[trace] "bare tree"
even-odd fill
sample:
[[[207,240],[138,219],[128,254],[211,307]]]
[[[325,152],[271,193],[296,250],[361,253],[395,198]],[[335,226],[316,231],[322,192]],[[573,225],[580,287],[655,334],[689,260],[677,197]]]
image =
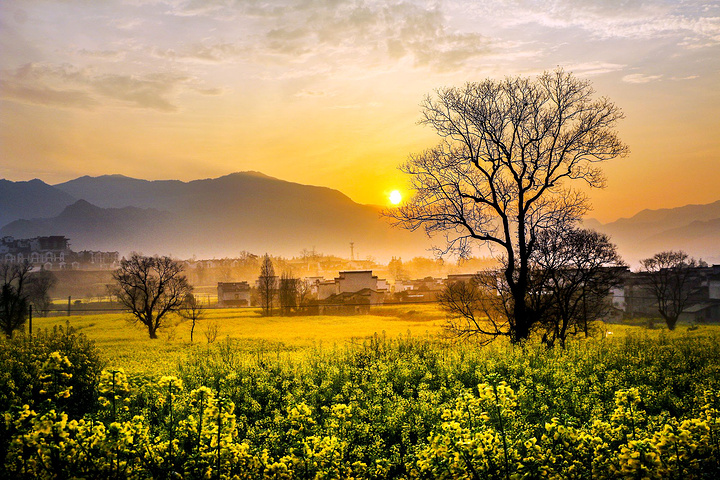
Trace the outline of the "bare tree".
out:
[[[29,276],[28,289],[28,298],[30,303],[32,303],[34,310],[46,317],[50,309],[52,302],[49,293],[54,288],[57,283],[57,277],[51,272],[47,270],[43,270],[33,273]]]
[[[441,308],[446,312],[448,321],[446,331],[449,335],[464,338],[475,337],[482,343],[488,343],[503,332],[507,327],[503,308],[505,304],[498,294],[498,272],[487,271],[479,274],[470,282],[457,281],[447,284],[437,297]]]
[[[185,296],[178,310],[178,314],[183,318],[191,322],[190,338],[190,342],[193,342],[194,331],[197,323],[205,317],[206,310],[196,296],[188,292]]]
[[[392,258],[388,264],[388,272],[393,279],[393,280],[398,281],[407,280],[408,276],[403,266],[403,263],[401,258],[392,257]]]
[[[386,213],[397,220],[396,224],[411,230],[423,228],[428,235],[444,234],[445,244],[437,250],[439,254],[454,253],[464,256],[470,255],[473,244],[489,244],[503,265],[503,279],[509,291],[506,327],[497,335],[508,335],[514,343],[528,338],[537,316],[527,301],[531,277],[531,260],[539,232],[562,225],[570,225],[588,210],[585,196],[566,187],[569,181],[578,180],[592,187],[603,187],[604,179],[597,163],[627,154],[627,148],[619,139],[614,128],[623,116],[619,108],[605,98],[593,99],[594,91],[589,83],[559,69],[533,79],[517,77],[498,81],[488,79],[480,83],[469,83],[464,86],[439,89],[434,97],[427,96],[423,104],[421,124],[431,126],[442,139],[440,145],[412,157],[400,168],[410,175],[414,196],[407,204]]]
[[[27,285],[32,265],[28,262],[20,263],[0,263],[0,329],[8,338],[12,338],[14,331],[21,328],[27,319],[29,302],[28,298]]]
[[[118,300],[133,316],[135,321],[146,326],[151,339],[157,339],[157,330],[161,327],[163,320],[167,314],[175,311],[179,308],[186,296],[192,289],[183,273],[183,268],[182,264],[166,256],[148,257],[133,253],[130,258],[121,260],[119,269],[112,274],[116,284],[110,287],[111,294],[116,296]]]
[[[693,271],[698,265],[695,259],[689,258],[687,253],[680,251],[665,251],[656,254],[652,257],[640,261],[642,268],[649,276],[650,288],[657,301],[658,307],[658,312],[665,321],[670,330],[674,330],[678,319],[687,305],[693,286],[692,281]]]
[[[300,279],[294,277],[291,272],[286,271],[282,273],[279,283],[278,292],[278,298],[280,305],[282,315],[287,316],[297,309],[299,302]]]
[[[261,262],[260,275],[258,279],[258,287],[263,316],[272,316],[273,302],[277,288],[277,277],[276,277],[272,261],[266,252]]]
[[[532,287],[530,295],[535,300],[536,310],[541,311],[541,326],[544,330],[543,339],[550,347],[558,341],[563,348],[568,335],[583,334],[589,336],[591,323],[604,317],[610,312],[611,305],[609,299],[610,289],[619,282],[619,277],[626,267],[607,235],[586,229],[545,230],[538,235],[537,246],[532,259]]]

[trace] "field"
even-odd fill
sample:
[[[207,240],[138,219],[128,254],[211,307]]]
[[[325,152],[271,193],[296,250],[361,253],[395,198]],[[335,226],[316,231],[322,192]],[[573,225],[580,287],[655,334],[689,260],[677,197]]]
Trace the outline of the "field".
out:
[[[3,362],[8,366],[0,378],[0,406],[6,413],[0,444],[5,461],[0,478],[548,478],[717,478],[720,474],[720,330],[717,326],[681,327],[676,331],[617,325],[603,325],[597,338],[571,341],[566,349],[549,350],[535,342],[517,347],[498,342],[486,347],[440,338],[443,315],[432,306],[386,307],[361,316],[262,318],[253,310],[213,310],[195,331],[195,343],[189,344],[189,327],[185,322],[163,332],[158,340],[148,340],[146,331],[129,325],[123,315],[109,314],[36,319],[36,329],[63,327],[27,340],[0,343]],[[218,324],[217,340],[209,344],[203,330]]]
[[[208,327],[217,327],[217,332],[212,332],[216,342],[231,339],[237,347],[248,351],[293,352],[312,346],[331,348],[359,342],[376,334],[392,338],[400,336],[426,336],[440,333],[445,322],[443,314],[433,305],[414,305],[410,307],[387,306],[374,308],[371,315],[335,316],[261,317],[258,309],[210,309],[206,318],[199,322],[194,333],[194,342],[190,345],[190,324],[171,317],[168,328],[161,329],[158,340],[150,340],[146,330],[141,326],[129,324],[130,316],[122,313],[109,313],[39,318],[34,319],[35,328],[43,329],[70,326],[94,341],[110,367],[123,367],[126,371],[135,373],[156,372],[172,373],[176,368],[178,362],[193,352],[205,348],[208,344]]]

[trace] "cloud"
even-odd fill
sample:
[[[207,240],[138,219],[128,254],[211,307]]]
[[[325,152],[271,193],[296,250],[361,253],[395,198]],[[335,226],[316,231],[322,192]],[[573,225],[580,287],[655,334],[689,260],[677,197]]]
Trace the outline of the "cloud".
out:
[[[299,98],[317,98],[333,96],[331,94],[325,91],[306,90],[302,90],[294,94],[293,96]]]
[[[78,51],[78,54],[85,57],[98,59],[110,61],[120,61],[125,59],[127,52],[123,51],[115,50],[92,50],[82,49]]]
[[[534,24],[554,29],[579,28],[597,38],[604,39],[612,38],[651,39],[677,37],[684,43],[691,45],[698,44],[707,45],[720,44],[720,7],[709,4],[700,0],[680,2],[630,0],[620,3],[614,0],[549,0],[540,4],[532,0],[519,0],[511,2],[504,0],[486,1],[477,9],[475,13],[493,15],[501,19],[506,26]]]
[[[238,56],[247,50],[233,43],[219,43],[213,44],[195,43],[184,47],[178,50],[172,49],[161,49],[157,48],[153,49],[153,55],[159,58],[182,61],[191,61],[215,63],[223,62]]]
[[[118,100],[128,105],[143,108],[147,108],[167,112],[173,112],[177,110],[176,106],[171,103],[167,97],[175,91],[176,87],[187,79],[176,75],[157,74],[143,77],[120,75],[106,75],[89,79],[88,85],[98,94],[107,98]]]
[[[184,86],[204,94],[218,94],[217,90],[200,88],[188,77],[175,74],[153,74],[141,76],[135,75],[98,74],[89,69],[82,69],[69,65],[59,65],[30,63],[10,72],[3,72],[1,76],[3,88],[0,94],[6,99],[48,106],[70,107],[88,109],[96,107],[101,104],[114,103],[129,107],[157,110],[163,112],[173,112],[179,110],[172,102],[170,98]]]
[[[265,32],[261,46],[265,55],[285,57],[296,62],[310,62],[314,60],[333,63],[336,67],[341,67],[344,61],[351,58],[355,64],[365,68],[407,59],[417,68],[428,68],[434,71],[453,71],[461,68],[471,59],[487,54],[491,48],[491,41],[483,35],[472,32],[461,32],[451,29],[439,8],[425,8],[415,3],[405,2],[359,2],[338,0],[338,1],[294,3],[282,13],[270,7],[274,15],[273,27]]]
[[[660,80],[664,75],[657,75],[635,74],[630,74],[622,77],[622,81],[627,83],[636,84],[641,84],[648,83]]]
[[[605,74],[620,71],[625,68],[624,64],[595,61],[596,62],[587,62],[564,65],[565,70],[572,72],[575,74],[583,76],[589,76]]]
[[[88,109],[95,107],[98,102],[90,95],[84,91],[68,89],[64,90],[60,90],[45,86],[26,86],[12,82],[4,82],[0,95],[5,99],[10,99],[23,101],[29,103],[49,106],[70,107]]]

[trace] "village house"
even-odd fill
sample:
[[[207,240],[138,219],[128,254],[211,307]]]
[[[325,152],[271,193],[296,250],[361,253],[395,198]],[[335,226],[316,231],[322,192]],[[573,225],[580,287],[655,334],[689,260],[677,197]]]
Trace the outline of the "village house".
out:
[[[689,290],[689,298],[678,320],[692,323],[715,322],[720,321],[720,265],[695,267],[687,283]],[[653,292],[650,274],[646,272],[631,272],[627,270],[621,275],[619,285],[611,290],[613,306],[626,318],[636,318],[640,317],[653,318],[658,318],[658,305],[656,296]]]
[[[337,294],[337,288],[335,280],[315,280],[313,284],[311,284],[311,291],[314,296],[319,300],[324,300],[332,296]]]
[[[384,293],[368,288],[364,288],[355,292],[343,292],[329,297],[323,302],[318,305],[320,315],[341,315],[364,314],[369,314],[371,305],[378,305],[384,303]]]
[[[242,281],[244,282],[222,282],[218,283],[217,288],[218,301],[217,304],[218,307],[245,307],[250,305],[251,299],[251,288],[248,282]]]
[[[476,277],[478,273],[466,273],[462,274],[448,274],[447,279],[445,283],[450,284],[458,282],[469,283],[473,281]]]
[[[339,272],[339,276],[335,278],[335,282],[337,290],[336,294],[357,292],[363,289],[378,290],[378,277],[373,275],[371,270],[360,270],[356,271],[343,271]]]
[[[399,302],[432,302],[436,300],[439,292],[443,290],[447,282],[445,279],[430,277],[426,277],[422,279],[407,280],[395,282],[395,300]]]
[[[356,271],[340,271],[337,277],[332,280],[326,280],[321,277],[307,277],[306,281],[310,287],[311,294],[323,305],[375,305],[383,303],[384,297],[388,290],[388,285],[386,280],[373,275],[371,270],[358,270]],[[328,311],[324,306],[322,311]],[[349,309],[354,311],[357,309]]]

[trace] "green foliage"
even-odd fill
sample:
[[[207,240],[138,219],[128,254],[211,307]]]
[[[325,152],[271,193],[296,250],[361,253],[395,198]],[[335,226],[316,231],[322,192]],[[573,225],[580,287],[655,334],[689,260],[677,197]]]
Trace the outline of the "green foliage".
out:
[[[339,349],[309,349],[293,360],[261,350],[250,353],[229,340],[206,348],[179,364],[176,376],[127,375],[121,369],[105,370],[92,385],[98,401],[82,418],[67,414],[67,403],[77,392],[64,384],[73,359],[64,351],[50,349],[37,358],[45,372],[55,372],[60,381],[47,395],[50,408],[14,403],[5,416],[7,449],[0,477],[9,478],[278,478],[715,478],[719,474],[720,434],[720,348],[717,336],[682,337],[676,334],[661,338],[636,337],[572,342],[562,352],[533,345],[481,348],[469,344],[453,345],[429,339],[387,339],[379,336]]]
[[[0,373],[0,411],[7,411],[26,404],[32,409],[40,408],[45,401],[75,418],[90,412],[95,408],[97,380],[103,367],[103,363],[93,342],[71,328],[56,327],[51,330],[42,330],[34,336],[21,336],[0,342],[0,364],[4,365]]]

